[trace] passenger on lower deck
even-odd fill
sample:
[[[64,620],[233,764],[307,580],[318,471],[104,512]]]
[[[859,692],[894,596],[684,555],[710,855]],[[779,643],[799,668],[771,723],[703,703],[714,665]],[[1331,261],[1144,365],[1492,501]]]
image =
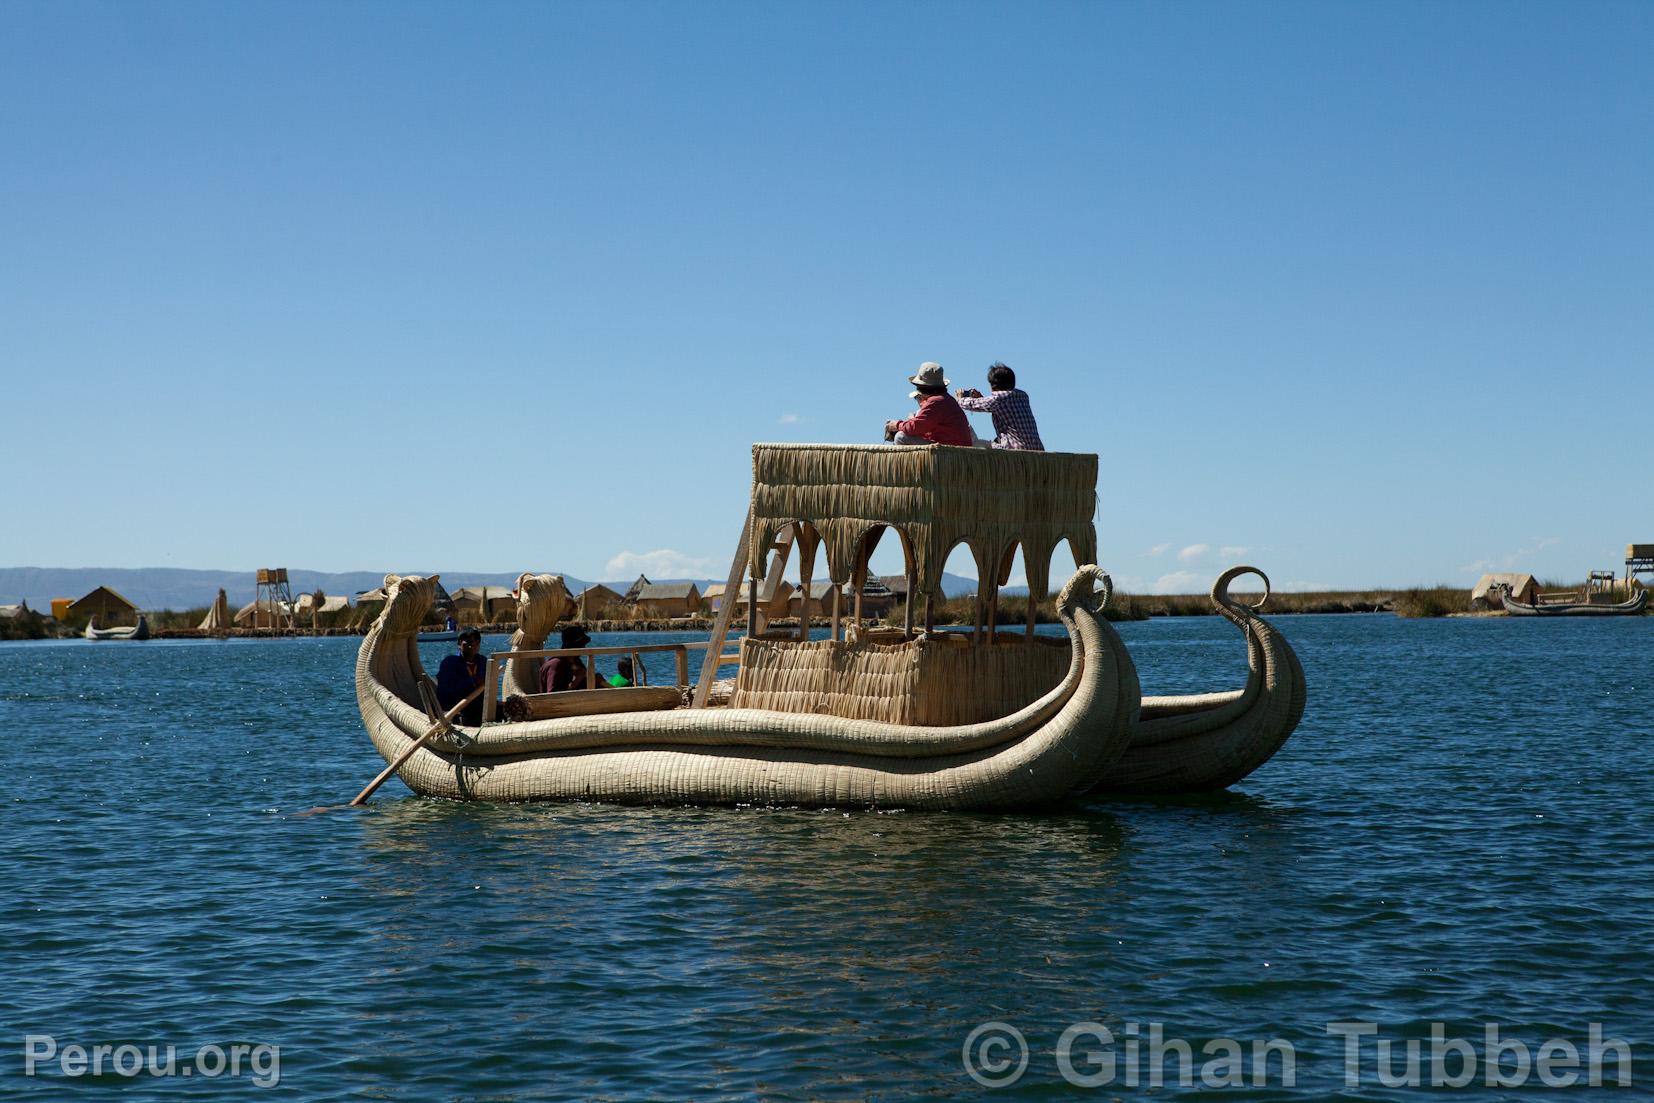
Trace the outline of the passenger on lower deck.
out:
[[[481,632],[473,626],[461,631],[457,639],[459,653],[443,659],[438,669],[437,682],[437,699],[443,710],[451,709],[485,681],[487,665],[480,654]],[[460,723],[477,726],[482,721],[483,701],[481,695],[461,712]]]
[[[540,672],[541,691],[548,693],[576,689],[585,689],[587,685],[587,668],[581,656],[553,656],[541,663]],[[565,626],[561,631],[560,649],[584,648],[590,644],[590,636],[580,624]]]

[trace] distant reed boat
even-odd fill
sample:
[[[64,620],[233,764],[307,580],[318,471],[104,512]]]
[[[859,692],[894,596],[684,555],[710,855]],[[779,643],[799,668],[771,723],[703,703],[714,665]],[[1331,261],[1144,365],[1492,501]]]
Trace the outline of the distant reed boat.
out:
[[[518,629],[508,651],[489,656],[481,725],[455,723],[460,705],[443,712],[418,656],[419,625],[439,588],[436,577],[386,576],[386,604],[361,645],[355,673],[359,708],[373,743],[403,782],[418,794],[459,799],[822,806],[963,810],[1040,809],[1097,791],[1182,792],[1225,787],[1268,761],[1297,725],[1306,699],[1302,669],[1283,637],[1227,591],[1246,566],[1226,571],[1213,588],[1214,602],[1247,638],[1249,674],[1245,687],[1228,693],[1144,699],[1129,651],[1102,613],[1113,587],[1095,560],[1096,455],[938,447],[755,444],[752,497],[712,637],[707,643],[545,649],[544,640],[574,605],[559,576],[526,574],[518,579]],[[807,617],[795,628],[767,624],[786,562],[795,549],[806,593],[820,552],[833,585],[830,638],[809,641]],[[897,532],[906,565],[909,599],[901,627],[873,627],[861,613],[870,557],[886,529]],[[980,571],[975,624],[969,632],[937,631],[931,617],[948,553],[963,542]],[[677,672],[672,684],[599,689],[594,659],[642,652],[673,652]],[[1047,596],[1051,554],[1065,540],[1079,565],[1054,603],[1066,639],[1035,635],[1035,603]],[[1009,630],[994,627],[998,598],[1020,547],[1031,595],[1027,622]],[[575,656],[586,662],[588,688],[542,693],[537,673],[544,658]],[[744,604],[747,631],[732,655],[723,651],[736,609]],[[707,648],[699,681],[689,684],[688,650]],[[732,683],[716,680],[721,667],[738,667]]]
[[[1639,589],[1629,600],[1616,603],[1566,602],[1552,603],[1525,603],[1515,600],[1507,591],[1503,599],[1503,608],[1512,616],[1539,616],[1543,617],[1578,616],[1613,616],[1641,614],[1646,606],[1648,594],[1646,590]]]
[[[150,632],[146,617],[140,614],[135,625],[99,628],[96,614],[90,619],[84,633],[84,638],[91,640],[126,640],[141,641],[150,639]]]

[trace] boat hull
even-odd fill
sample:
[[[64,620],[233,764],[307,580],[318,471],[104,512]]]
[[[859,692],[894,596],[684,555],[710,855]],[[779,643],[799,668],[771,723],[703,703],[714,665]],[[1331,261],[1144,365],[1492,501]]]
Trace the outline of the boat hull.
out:
[[[84,633],[84,639],[100,641],[141,641],[150,639],[150,633],[146,617],[139,615],[136,625],[107,628],[98,628],[89,623]]]
[[[1524,603],[1514,599],[1507,593],[1503,600],[1503,607],[1509,616],[1612,616],[1639,615],[1645,610],[1648,594],[1646,590],[1639,590],[1634,597],[1624,602],[1613,604],[1570,603],[1549,605]]]
[[[1123,644],[1093,603],[1093,584],[1107,577],[1089,565],[1080,569],[1058,597],[1057,611],[1071,638],[1070,670],[1053,690],[1009,716],[989,723],[927,728],[758,709],[693,709],[563,718],[456,729],[410,755],[397,774],[411,790],[427,796],[501,801],[584,800],[638,804],[787,805],[984,811],[1050,806],[1092,788],[1125,753],[1139,704],[1136,676]],[[421,673],[413,633],[429,595],[422,579],[392,577],[385,609],[364,641],[357,661],[357,699],[372,742],[391,762],[427,729],[431,720],[414,702]]]
[[[1250,607],[1235,600],[1227,591],[1235,578],[1248,573],[1263,577],[1267,596],[1268,578],[1254,567],[1238,566],[1225,571],[1214,584],[1211,596],[1218,612],[1241,629],[1248,647],[1248,677],[1244,689],[1228,692],[1145,698],[1131,728],[1131,741],[1120,761],[1097,783],[1098,792],[1156,794],[1199,793],[1227,788],[1254,772],[1277,753],[1301,721],[1307,695],[1303,666],[1283,635]]]

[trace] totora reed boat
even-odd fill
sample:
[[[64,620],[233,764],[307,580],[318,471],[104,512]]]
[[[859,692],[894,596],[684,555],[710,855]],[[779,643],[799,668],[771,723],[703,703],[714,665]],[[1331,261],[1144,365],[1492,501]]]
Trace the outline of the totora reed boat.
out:
[[[119,640],[144,641],[150,639],[150,632],[146,616],[140,614],[134,625],[103,628],[98,626],[98,619],[96,615],[92,616],[83,634],[85,639],[102,641]]]
[[[437,589],[435,577],[387,576],[385,607],[362,643],[355,672],[358,703],[371,739],[405,784],[423,796],[506,801],[567,799],[639,803],[756,804],[970,810],[1039,808],[1094,792],[1194,792],[1228,787],[1267,761],[1297,726],[1306,700],[1302,668],[1283,636],[1227,590],[1250,566],[1229,569],[1214,584],[1213,601],[1248,642],[1248,678],[1243,688],[1224,693],[1143,698],[1129,651],[1102,613],[1113,587],[1095,561],[1096,456],[939,447],[754,445],[752,498],[719,615],[707,643],[545,649],[545,639],[574,606],[559,576],[524,574],[518,582],[518,627],[508,651],[489,656],[482,724],[472,726],[445,719],[417,653],[418,627]],[[975,625],[967,632],[934,630],[932,596],[908,601],[901,627],[873,627],[861,607],[873,550],[890,529],[901,542],[909,595],[938,595],[947,555],[964,543],[979,569]],[[833,584],[830,638],[810,641],[807,627],[770,626],[765,616],[794,552],[806,594],[819,556]],[[592,655],[672,651],[678,673],[673,684],[597,689]],[[1048,595],[1050,556],[1065,541],[1080,565],[1054,603],[1065,638],[1035,634],[1035,603]],[[1021,548],[1031,595],[1025,624],[995,627],[999,593]],[[546,657],[585,655],[590,688],[541,694],[537,671]],[[735,652],[724,652],[738,605],[747,621]],[[690,684],[688,651],[706,648],[699,678]],[[718,682],[720,669],[734,665],[734,680]]]
[[[1502,603],[1507,614],[1514,616],[1537,616],[1541,617],[1574,616],[1610,616],[1639,615],[1644,611],[1649,593],[1639,588],[1629,599],[1619,602],[1596,602],[1582,601],[1522,603],[1511,596],[1507,586]]]

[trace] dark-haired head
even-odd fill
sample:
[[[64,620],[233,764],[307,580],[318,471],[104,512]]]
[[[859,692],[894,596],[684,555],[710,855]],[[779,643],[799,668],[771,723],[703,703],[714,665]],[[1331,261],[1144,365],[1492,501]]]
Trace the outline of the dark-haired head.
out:
[[[987,379],[991,389],[997,391],[1014,389],[1016,385],[1016,379],[1014,371],[1004,363],[996,361],[988,368]]]

